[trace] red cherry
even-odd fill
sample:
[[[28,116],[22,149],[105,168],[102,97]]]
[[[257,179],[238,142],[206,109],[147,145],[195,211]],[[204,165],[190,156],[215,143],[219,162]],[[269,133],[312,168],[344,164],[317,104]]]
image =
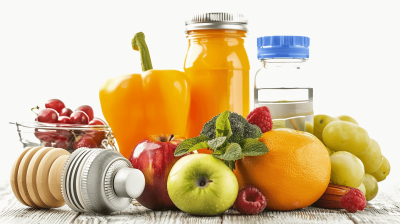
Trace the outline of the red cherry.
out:
[[[37,119],[39,122],[52,123],[57,123],[58,121],[58,112],[55,110],[50,108],[46,108],[46,109],[41,110],[38,115]]]
[[[54,147],[57,148],[61,148],[67,150],[68,150],[70,143],[68,140],[58,140],[56,141],[55,142],[55,143]]]
[[[81,111],[85,112],[88,116],[89,117],[89,121],[90,121],[94,118],[94,114],[93,110],[90,106],[86,105],[84,105],[79,107],[74,111]]]
[[[71,124],[85,124],[85,125],[89,124],[89,118],[87,114],[85,112],[81,111],[76,111],[71,114],[70,119]]]
[[[66,129],[57,129],[56,132],[57,136],[57,140],[64,140],[62,141],[70,140],[73,136],[73,135],[69,129],[67,128],[72,126],[67,124],[63,124],[61,125],[57,125],[57,127],[61,127]]]
[[[51,99],[49,100],[45,103],[45,107],[48,108],[54,109],[55,110],[59,113],[61,113],[62,109],[65,108],[65,104],[60,100],[56,99]]]
[[[90,125],[107,125],[106,122],[99,118],[92,118],[94,119],[90,121],[89,124]]]
[[[58,123],[71,124],[70,117],[64,116],[59,116],[58,121]]]
[[[67,108],[63,108],[61,111],[60,116],[65,116],[70,117],[70,116],[73,112],[71,109]]]
[[[97,144],[93,138],[89,136],[85,136],[81,137],[78,137],[76,142],[73,145],[73,149],[75,150],[82,147],[93,148],[97,148]]]
[[[58,136],[56,132],[57,131],[51,130],[35,129],[34,135],[41,141],[46,142],[50,142],[55,140],[59,137]]]

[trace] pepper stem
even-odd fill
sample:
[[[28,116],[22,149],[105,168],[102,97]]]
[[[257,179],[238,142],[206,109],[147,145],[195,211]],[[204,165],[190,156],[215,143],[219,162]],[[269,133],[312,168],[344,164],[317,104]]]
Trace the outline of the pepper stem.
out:
[[[149,51],[147,45],[145,41],[145,37],[143,32],[137,32],[132,40],[132,48],[135,50],[140,52],[141,58],[141,62],[142,70],[143,72],[148,70],[153,69],[152,65]]]

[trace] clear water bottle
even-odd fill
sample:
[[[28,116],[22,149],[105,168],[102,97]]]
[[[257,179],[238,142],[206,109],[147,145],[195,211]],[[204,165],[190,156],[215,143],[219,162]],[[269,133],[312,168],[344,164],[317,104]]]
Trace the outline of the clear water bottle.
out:
[[[313,133],[313,88],[310,86],[305,64],[309,57],[309,52],[310,38],[302,36],[264,36],[257,39],[258,58],[261,62],[262,68],[256,72],[254,83],[254,107],[267,106],[270,110],[274,124],[273,128],[290,128]]]

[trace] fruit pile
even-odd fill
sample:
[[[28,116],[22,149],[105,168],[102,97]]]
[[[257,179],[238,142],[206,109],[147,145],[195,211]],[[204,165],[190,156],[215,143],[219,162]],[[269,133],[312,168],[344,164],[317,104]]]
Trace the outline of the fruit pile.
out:
[[[323,114],[314,116],[314,135],[320,139],[325,145],[331,157],[331,182],[335,184],[347,186],[360,189],[364,194],[368,202],[378,194],[378,182],[383,181],[389,175],[390,169],[390,165],[388,161],[382,154],[379,144],[373,139],[371,139],[366,130],[359,126],[356,120],[348,116],[331,117]]]
[[[68,150],[74,150],[81,147],[96,148],[104,148],[102,141],[106,138],[107,132],[104,130],[96,130],[94,129],[90,130],[92,125],[99,125],[103,126],[108,124],[102,120],[94,117],[93,109],[87,105],[80,106],[74,111],[65,107],[65,104],[61,100],[55,99],[50,99],[45,104],[45,109],[40,109],[35,120],[39,122],[39,124],[35,130],[34,134],[41,142],[41,146],[61,148]],[[41,128],[42,123],[51,123],[56,125],[54,129],[46,127],[45,125]],[[32,109],[32,111],[41,108],[37,107]],[[80,130],[76,130],[76,128],[81,128]]]

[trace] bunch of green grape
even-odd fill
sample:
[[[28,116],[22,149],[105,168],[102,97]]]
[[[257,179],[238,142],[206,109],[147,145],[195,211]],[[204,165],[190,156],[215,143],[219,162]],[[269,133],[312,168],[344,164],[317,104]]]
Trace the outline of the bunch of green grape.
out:
[[[378,194],[378,182],[385,180],[390,172],[390,165],[388,160],[383,156],[379,145],[375,140],[370,138],[366,130],[359,126],[357,122],[352,118],[348,116],[331,117],[327,115],[316,115],[314,118],[314,127],[313,134],[322,141],[325,145],[331,158],[331,182],[335,184],[343,185],[360,189],[364,194],[368,202]]]

